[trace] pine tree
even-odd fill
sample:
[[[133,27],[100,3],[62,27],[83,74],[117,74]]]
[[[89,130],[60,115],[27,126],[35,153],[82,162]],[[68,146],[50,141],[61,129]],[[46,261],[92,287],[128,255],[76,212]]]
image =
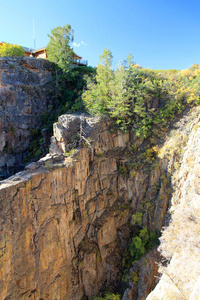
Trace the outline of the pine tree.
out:
[[[51,35],[48,35],[50,39],[50,41],[47,47],[47,50],[48,60],[55,63],[62,69],[65,71],[69,69],[73,62],[73,52],[71,48],[71,43],[73,42],[74,38],[74,33],[70,25],[67,24],[66,26],[62,27],[57,27],[51,30]]]
[[[112,63],[112,57],[113,59],[111,52],[106,48],[100,56],[100,64],[98,64],[97,68],[96,83],[92,83],[88,88],[83,97],[87,107],[90,112],[94,114],[100,114],[98,115],[107,114],[109,111],[109,104],[111,101],[111,94],[112,94],[111,90],[113,77],[113,73],[111,69]]]

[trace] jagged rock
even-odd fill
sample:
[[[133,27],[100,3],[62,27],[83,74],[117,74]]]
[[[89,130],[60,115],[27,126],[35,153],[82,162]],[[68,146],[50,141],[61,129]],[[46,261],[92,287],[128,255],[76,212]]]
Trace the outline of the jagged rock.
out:
[[[53,98],[51,94],[53,86],[48,84],[52,79],[51,65],[47,60],[24,57],[14,58],[0,58],[0,156],[2,160],[6,153],[13,157],[11,165],[11,160],[9,157],[9,167],[5,168],[6,160],[0,164],[0,177],[7,177],[23,167],[22,161],[30,145],[31,135],[35,129],[39,129],[41,124],[41,115],[48,110],[49,106],[53,104]]]
[[[51,160],[52,160],[52,156],[49,152],[48,154],[45,154],[47,155],[43,157],[38,161],[36,163],[37,165],[41,165],[40,166],[45,164],[45,162],[47,162]]]
[[[37,168],[37,164],[34,162],[33,162],[29,164],[25,167],[25,170],[33,171],[34,170]]]
[[[130,269],[130,278],[133,280],[129,282],[129,288],[127,288],[123,296],[123,300],[145,300],[148,295],[155,286],[159,281],[158,277],[158,273],[159,263],[161,262],[161,258],[160,254],[157,250],[157,246],[145,255],[137,262],[136,262],[134,267]]]
[[[41,130],[42,136],[44,141],[44,145],[47,146],[48,146],[50,138],[50,133],[48,128],[45,128]]]
[[[2,152],[6,144],[6,133],[4,132],[2,132],[0,136],[0,152]]]
[[[119,172],[119,167],[124,159],[123,151],[127,143],[132,138],[129,133],[123,134],[119,131],[111,133],[109,129],[110,123],[100,122],[90,129],[90,139],[93,140],[92,149],[90,147],[78,149],[74,160],[70,157],[48,155],[36,163],[38,168],[21,172],[10,178],[0,182],[0,293],[3,300],[7,297],[11,300],[19,298],[23,295],[24,299],[36,299],[79,300],[84,296],[93,299],[95,295],[103,292],[107,289],[113,290],[118,284],[118,277],[123,253],[127,248],[132,236],[131,221],[132,216],[143,204],[144,198],[152,203],[152,211],[149,212],[148,216],[144,214],[144,223],[153,221],[151,225],[160,230],[163,224],[169,198],[167,194],[159,200],[152,201],[153,193],[153,188],[165,168],[165,163],[159,162],[159,167],[148,175],[146,171],[139,169],[133,178]],[[166,180],[161,186],[161,195],[169,186],[170,182]],[[148,278],[145,286],[151,287],[151,279],[148,285]]]
[[[163,233],[161,241],[161,252],[170,262],[166,268],[162,268],[163,274],[160,281],[147,298],[148,300],[193,299],[200,299],[199,282],[199,274],[200,260],[199,255],[200,243],[199,234],[200,212],[200,186],[199,173],[200,169],[199,165],[200,149],[200,131],[199,116],[196,122],[193,122],[192,126],[190,126],[190,133],[188,142],[184,152],[181,166],[174,181],[174,192],[172,200],[173,205],[171,209],[172,213],[172,219],[168,227],[166,227]]]
[[[122,300],[129,300],[133,299],[133,295],[132,290],[131,288],[127,288],[125,292],[124,293]]]
[[[50,149],[50,153],[64,154],[70,150],[71,148],[75,148],[78,141],[81,137],[80,138],[81,133],[84,138],[85,138],[89,135],[93,127],[99,122],[99,118],[95,117],[91,117],[80,115],[64,114],[66,115],[62,115],[58,118],[58,122],[53,124],[53,136],[51,139]],[[84,132],[80,132],[82,127],[83,131]]]
[[[53,126],[53,130],[54,136],[56,140],[56,141],[61,142],[65,140],[65,136],[67,136],[67,130],[68,132],[67,128],[66,128],[62,125],[58,123],[54,123]],[[75,128],[75,132],[79,131],[78,130],[78,128]]]
[[[50,144],[49,151],[50,154],[60,154],[60,155],[64,153],[64,151],[61,146],[61,143],[57,143],[56,137],[54,136],[52,136],[50,140]]]

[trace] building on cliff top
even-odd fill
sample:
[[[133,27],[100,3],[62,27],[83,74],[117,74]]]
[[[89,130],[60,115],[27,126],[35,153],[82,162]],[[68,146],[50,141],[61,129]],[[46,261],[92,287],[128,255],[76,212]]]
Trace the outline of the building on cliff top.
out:
[[[25,52],[25,56],[28,57],[44,58],[45,60],[47,57],[46,46],[43,47],[38,49],[34,49],[22,46]],[[73,59],[75,64],[79,66],[86,66],[88,65],[88,61],[87,60],[83,60],[81,56],[77,55],[73,50]],[[0,41],[0,46],[2,46],[5,42]]]

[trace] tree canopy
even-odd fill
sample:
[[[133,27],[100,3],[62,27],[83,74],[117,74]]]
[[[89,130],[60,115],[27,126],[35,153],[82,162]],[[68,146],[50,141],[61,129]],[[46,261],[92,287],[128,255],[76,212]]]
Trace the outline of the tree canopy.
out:
[[[196,105],[200,103],[200,65],[194,65],[189,69],[181,71],[170,70],[166,71],[145,69],[134,63],[132,55],[128,55],[127,60],[120,64],[115,70],[111,70],[112,56],[110,50],[106,49],[100,57],[100,63],[97,67],[97,74],[93,83],[89,83],[87,89],[82,96],[89,114],[106,115],[110,117],[114,120],[117,127],[123,130],[132,130],[141,139],[154,135],[160,135],[169,122],[171,121],[187,107],[191,105]]]
[[[97,68],[97,72],[96,79],[95,83],[91,83],[91,84],[89,88],[84,95],[84,98],[86,105],[90,111],[91,112],[97,114],[103,114],[108,112],[108,104],[111,100],[110,89],[110,85],[112,81],[113,75],[111,68],[112,62],[112,57],[113,59],[111,52],[106,48],[103,52],[103,54],[99,56],[100,60],[100,64],[98,64]]]
[[[6,43],[5,43],[1,46],[0,47],[0,57],[4,57],[9,56],[9,57],[18,56],[23,56],[25,52],[23,48],[21,48],[23,47],[15,44],[14,45]]]
[[[73,55],[72,57],[73,52],[71,48],[71,43],[73,42],[74,38],[74,32],[70,25],[67,24],[66,26],[62,27],[59,26],[51,30],[51,35],[47,35],[50,39],[49,43],[47,46],[47,50],[48,60],[55,63],[62,69],[66,71],[72,63],[73,61]]]

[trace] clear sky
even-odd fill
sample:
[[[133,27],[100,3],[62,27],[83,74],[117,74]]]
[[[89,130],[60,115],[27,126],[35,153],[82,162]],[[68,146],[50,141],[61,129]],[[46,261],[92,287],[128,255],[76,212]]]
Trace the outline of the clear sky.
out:
[[[105,48],[109,48],[113,55],[114,67],[130,53],[134,56],[134,61],[144,67],[148,67],[152,69],[183,69],[187,68],[194,63],[200,64],[200,0],[147,0],[36,0],[32,1],[18,0],[0,0],[0,41],[13,43],[33,48],[33,17],[35,26],[36,49],[47,45],[49,40],[48,35],[54,27],[70,24],[74,30],[74,52],[88,60],[90,66],[96,66],[99,61],[99,56]]]

